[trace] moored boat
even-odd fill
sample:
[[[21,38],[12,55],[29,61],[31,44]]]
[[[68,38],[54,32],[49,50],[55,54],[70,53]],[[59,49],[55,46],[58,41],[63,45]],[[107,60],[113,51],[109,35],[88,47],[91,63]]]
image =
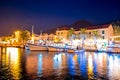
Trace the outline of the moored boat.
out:
[[[80,50],[74,49],[68,49],[67,52],[70,53],[78,53],[86,51],[83,49],[78,49]]]
[[[36,51],[34,50],[39,51],[47,51],[48,49],[49,48],[45,45],[28,45],[30,50],[32,51]]]
[[[48,46],[48,51],[55,52],[63,52],[68,50],[66,48],[56,47],[52,46]]]

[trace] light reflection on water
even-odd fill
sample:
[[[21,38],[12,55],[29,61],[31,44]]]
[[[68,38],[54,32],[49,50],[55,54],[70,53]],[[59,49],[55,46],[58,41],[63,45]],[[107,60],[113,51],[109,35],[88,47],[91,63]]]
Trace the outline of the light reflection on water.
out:
[[[20,60],[21,56],[20,57],[21,52],[20,54],[20,49],[16,48],[8,47],[10,48],[4,48],[2,49],[3,53],[1,53],[1,66],[0,67],[4,68],[5,66],[8,70],[9,68],[9,73],[10,75],[7,76],[12,78],[10,79],[20,79],[22,74],[20,73],[22,69],[21,68],[21,64]],[[1,71],[2,73],[2,68]]]
[[[92,54],[88,54],[88,67],[87,65],[88,69],[88,77],[89,79],[93,79],[93,74],[94,76],[93,69],[93,61]]]
[[[41,79],[54,80],[58,79],[62,80],[81,79],[81,80],[92,79],[116,80],[120,80],[120,54],[115,54],[98,52],[94,52],[76,53],[66,53],[46,52],[34,51],[24,52],[17,48],[4,48],[6,49],[2,49],[0,55],[0,68],[1,70],[4,66],[8,66],[10,67],[9,70],[11,75],[10,79]],[[24,75],[23,73],[24,70]]]
[[[108,64],[109,72],[108,70],[109,79],[115,79],[113,80],[117,79],[115,80],[120,80],[120,73],[119,75],[120,71],[120,54],[119,56],[117,55],[109,55],[108,58],[109,59]]]

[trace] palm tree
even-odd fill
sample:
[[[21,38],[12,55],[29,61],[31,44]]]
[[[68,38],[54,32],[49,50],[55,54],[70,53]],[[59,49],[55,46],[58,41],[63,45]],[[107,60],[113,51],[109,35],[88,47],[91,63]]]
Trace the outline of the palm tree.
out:
[[[96,30],[92,32],[95,45],[95,48],[97,48],[96,41],[99,37],[100,39],[100,35],[98,31],[99,30]]]
[[[68,31],[68,37],[71,42],[72,45],[72,40],[76,38],[75,37],[74,32],[75,32],[74,28],[70,28]]]
[[[86,38],[86,29],[84,28],[80,28],[80,37],[82,40],[82,49],[84,45],[84,41]]]
[[[114,36],[120,36],[120,26],[118,25],[113,25],[114,32]],[[116,38],[115,40],[120,40],[120,38]]]
[[[21,31],[20,34],[20,38],[22,43],[25,44],[30,38],[30,32],[27,30],[23,30],[25,31]]]

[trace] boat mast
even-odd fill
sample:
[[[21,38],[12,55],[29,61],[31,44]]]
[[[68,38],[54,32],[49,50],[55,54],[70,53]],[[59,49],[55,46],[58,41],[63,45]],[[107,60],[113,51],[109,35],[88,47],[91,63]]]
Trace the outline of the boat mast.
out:
[[[32,26],[32,36],[34,32],[33,28],[34,30],[34,26]]]
[[[34,26],[32,26],[32,44],[34,44]]]
[[[40,39],[42,39],[42,28],[40,31]]]

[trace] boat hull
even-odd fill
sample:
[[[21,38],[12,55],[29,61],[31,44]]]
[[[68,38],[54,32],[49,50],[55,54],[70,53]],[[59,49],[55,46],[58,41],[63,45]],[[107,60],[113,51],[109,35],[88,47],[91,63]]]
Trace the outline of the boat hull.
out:
[[[38,51],[47,51],[48,50],[47,46],[35,45],[28,45],[30,50],[33,51],[37,50]]]
[[[70,53],[77,53],[84,52],[83,48],[82,50],[80,50],[68,49],[67,52]]]
[[[48,49],[48,51],[53,52],[63,52],[68,51],[64,48],[62,48],[49,46]]]

